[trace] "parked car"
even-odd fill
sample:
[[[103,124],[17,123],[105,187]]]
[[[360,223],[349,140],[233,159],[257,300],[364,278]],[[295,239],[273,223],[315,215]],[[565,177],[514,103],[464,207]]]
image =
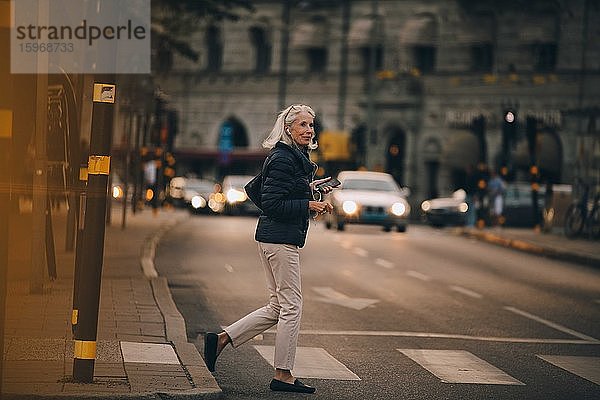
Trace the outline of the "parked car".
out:
[[[218,212],[228,215],[255,215],[260,214],[260,210],[248,197],[243,187],[255,176],[247,175],[228,175],[225,176],[221,185],[221,190],[219,193],[215,193],[216,204]]]
[[[341,171],[337,177],[342,185],[328,194],[327,199],[332,202],[334,209],[333,214],[325,214],[325,225],[327,229],[334,227],[343,231],[346,224],[366,224],[383,226],[384,230],[389,232],[394,227],[400,232],[406,231],[410,212],[410,206],[406,198],[409,194],[409,190],[399,186],[390,174],[385,173],[362,171]]]
[[[215,189],[215,182],[210,181],[210,180],[194,178],[186,178],[183,193],[183,201],[190,212],[207,214],[213,212],[209,206],[210,199]]]
[[[449,197],[444,197],[429,199],[422,202],[421,205],[422,217],[427,223],[435,227],[450,226],[448,225],[459,226],[464,225],[466,221],[466,215],[468,210],[468,206],[465,200],[466,198],[466,192],[462,189],[458,189]]]

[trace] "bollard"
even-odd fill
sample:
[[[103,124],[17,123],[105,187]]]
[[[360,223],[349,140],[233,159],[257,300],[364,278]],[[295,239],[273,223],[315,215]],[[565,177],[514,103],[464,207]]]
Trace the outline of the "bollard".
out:
[[[90,150],[90,155],[88,161],[88,183],[83,234],[81,269],[78,285],[78,297],[77,327],[75,331],[73,379],[78,382],[89,383],[93,382],[94,367],[96,355],[96,345],[104,246],[105,225],[107,205],[107,187],[110,171],[110,146],[112,134],[115,94],[114,75],[106,79],[110,83],[94,83],[94,88]]]

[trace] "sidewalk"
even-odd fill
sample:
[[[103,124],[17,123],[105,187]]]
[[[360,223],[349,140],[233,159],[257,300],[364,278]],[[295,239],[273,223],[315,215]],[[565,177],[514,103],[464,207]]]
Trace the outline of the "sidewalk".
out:
[[[600,268],[600,241],[596,240],[589,240],[581,238],[575,239],[569,239],[565,237],[561,230],[555,229],[550,233],[536,232],[530,228],[513,228],[493,227],[481,229],[461,227],[454,229],[454,233],[460,235],[512,248],[518,250],[543,256],[550,258],[567,261],[590,266]]]
[[[2,399],[45,398],[164,398],[216,398],[222,392],[193,344],[187,342],[185,322],[172,300],[166,279],[153,274],[154,249],[160,236],[186,217],[181,211],[161,211],[155,218],[149,209],[135,215],[127,214],[127,229],[121,230],[121,210],[113,210],[113,220],[106,232],[94,382],[89,384],[74,383],[72,379],[73,341],[71,325],[74,254],[65,252],[65,216],[61,213],[53,218],[58,278],[46,284],[43,294],[29,295],[28,271],[9,271],[6,324],[5,330]]]

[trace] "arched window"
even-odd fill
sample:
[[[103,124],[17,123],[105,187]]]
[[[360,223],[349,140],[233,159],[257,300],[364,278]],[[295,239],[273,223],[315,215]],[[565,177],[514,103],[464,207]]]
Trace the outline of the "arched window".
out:
[[[207,28],[206,35],[207,63],[207,71],[211,72],[215,72],[220,71],[222,67],[223,57],[223,45],[221,36],[221,32],[220,28],[214,25],[212,25]]]
[[[269,73],[272,59],[272,45],[269,39],[267,29],[260,26],[254,26],[249,29],[249,32],[251,42],[254,48],[255,60],[254,71],[259,74]]]

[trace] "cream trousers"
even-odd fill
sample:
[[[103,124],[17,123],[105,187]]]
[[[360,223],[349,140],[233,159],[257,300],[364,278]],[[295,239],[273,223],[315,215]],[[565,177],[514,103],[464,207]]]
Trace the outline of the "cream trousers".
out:
[[[254,311],[224,329],[231,339],[233,347],[238,347],[252,338],[277,324],[277,329],[274,360],[274,367],[287,370],[293,369],[294,364],[302,310],[302,299],[299,254],[298,246],[285,244],[275,244],[258,242],[260,257],[264,268],[269,296],[269,303],[265,306]]]

